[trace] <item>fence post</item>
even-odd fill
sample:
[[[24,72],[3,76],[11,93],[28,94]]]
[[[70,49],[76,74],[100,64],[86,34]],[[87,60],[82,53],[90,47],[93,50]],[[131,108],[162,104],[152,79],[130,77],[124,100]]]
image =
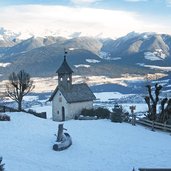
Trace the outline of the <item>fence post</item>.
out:
[[[155,131],[154,128],[154,119],[152,122],[152,129],[150,130]]]
[[[164,127],[164,129],[162,130],[167,131],[166,128],[166,120],[163,125]]]
[[[134,127],[136,124],[136,115],[134,113],[135,108],[136,110],[136,106],[130,106],[131,114],[132,114],[132,118],[131,122]]]
[[[3,106],[3,111],[5,114],[5,106]]]

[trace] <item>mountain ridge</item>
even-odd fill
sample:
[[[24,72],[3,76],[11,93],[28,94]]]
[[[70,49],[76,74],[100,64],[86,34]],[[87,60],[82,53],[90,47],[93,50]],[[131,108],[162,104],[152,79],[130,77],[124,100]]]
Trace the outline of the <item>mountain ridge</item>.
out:
[[[62,62],[64,53],[64,48],[68,49],[68,61],[73,69],[75,74],[82,75],[105,75],[112,76],[116,77],[126,73],[131,74],[143,74],[159,72],[167,72],[160,69],[147,67],[148,65],[152,65],[162,67],[170,66],[169,63],[171,63],[171,36],[166,34],[146,33],[138,33],[132,32],[124,36],[117,39],[106,39],[90,37],[76,37],[68,39],[61,37],[48,36],[46,37],[32,37],[28,39],[19,41],[13,40],[13,44],[4,46],[0,44],[0,64],[9,63],[9,65],[2,65],[0,68],[1,79],[6,78],[9,73],[15,71],[22,69],[27,70],[31,75],[36,76],[41,76],[45,77],[47,76],[54,75],[56,70]]]

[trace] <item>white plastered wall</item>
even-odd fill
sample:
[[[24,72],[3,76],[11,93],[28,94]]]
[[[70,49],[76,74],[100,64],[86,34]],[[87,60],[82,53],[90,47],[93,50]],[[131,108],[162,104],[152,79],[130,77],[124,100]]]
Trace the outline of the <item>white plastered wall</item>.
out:
[[[85,109],[89,109],[93,108],[93,101],[80,102],[74,103],[67,103],[66,99],[64,97],[60,91],[58,90],[56,94],[53,99],[52,104],[52,116],[54,121],[62,121],[62,107],[66,108],[65,109],[65,120],[74,119],[76,115],[79,115],[82,109],[87,108]]]

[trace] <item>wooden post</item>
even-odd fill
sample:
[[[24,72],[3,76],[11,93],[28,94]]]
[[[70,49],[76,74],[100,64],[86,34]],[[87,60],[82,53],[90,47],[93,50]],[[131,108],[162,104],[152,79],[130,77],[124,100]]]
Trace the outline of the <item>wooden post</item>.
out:
[[[152,129],[150,130],[155,131],[154,128],[154,119],[152,122]]]
[[[63,137],[63,124],[59,124],[58,127],[58,133],[57,138],[57,142],[61,142]]]
[[[5,110],[5,106],[3,106],[3,110],[4,114],[6,111]]]
[[[136,110],[136,106],[130,106],[130,108],[132,116],[132,120],[131,121],[132,125],[134,125],[135,127],[136,123],[136,115],[134,113],[135,108]]]

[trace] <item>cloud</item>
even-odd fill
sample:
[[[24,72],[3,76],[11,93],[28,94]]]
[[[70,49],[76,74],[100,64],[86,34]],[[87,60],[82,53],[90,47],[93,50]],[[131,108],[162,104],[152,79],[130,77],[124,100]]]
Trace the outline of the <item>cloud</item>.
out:
[[[167,6],[171,7],[171,0],[166,0]]]
[[[19,6],[15,6],[1,7],[0,20],[1,26],[2,26],[8,29],[15,30],[19,32],[23,32],[26,33],[30,32],[35,34],[39,36],[46,35],[54,33],[60,36],[64,36],[66,37],[76,32],[81,32],[81,36],[95,36],[100,35],[104,37],[118,37],[134,30],[138,32],[150,31],[154,32],[160,31],[164,32],[166,30],[170,30],[171,26],[164,27],[161,23],[154,24],[150,21],[145,20],[140,16],[135,13],[122,11],[112,10],[99,9],[89,8],[85,8],[58,6],[33,5],[21,5]]]
[[[149,0],[126,0],[124,1],[131,2],[145,2]]]
[[[102,0],[71,0],[71,2],[75,4],[80,4],[78,5],[83,4],[91,4]]]

